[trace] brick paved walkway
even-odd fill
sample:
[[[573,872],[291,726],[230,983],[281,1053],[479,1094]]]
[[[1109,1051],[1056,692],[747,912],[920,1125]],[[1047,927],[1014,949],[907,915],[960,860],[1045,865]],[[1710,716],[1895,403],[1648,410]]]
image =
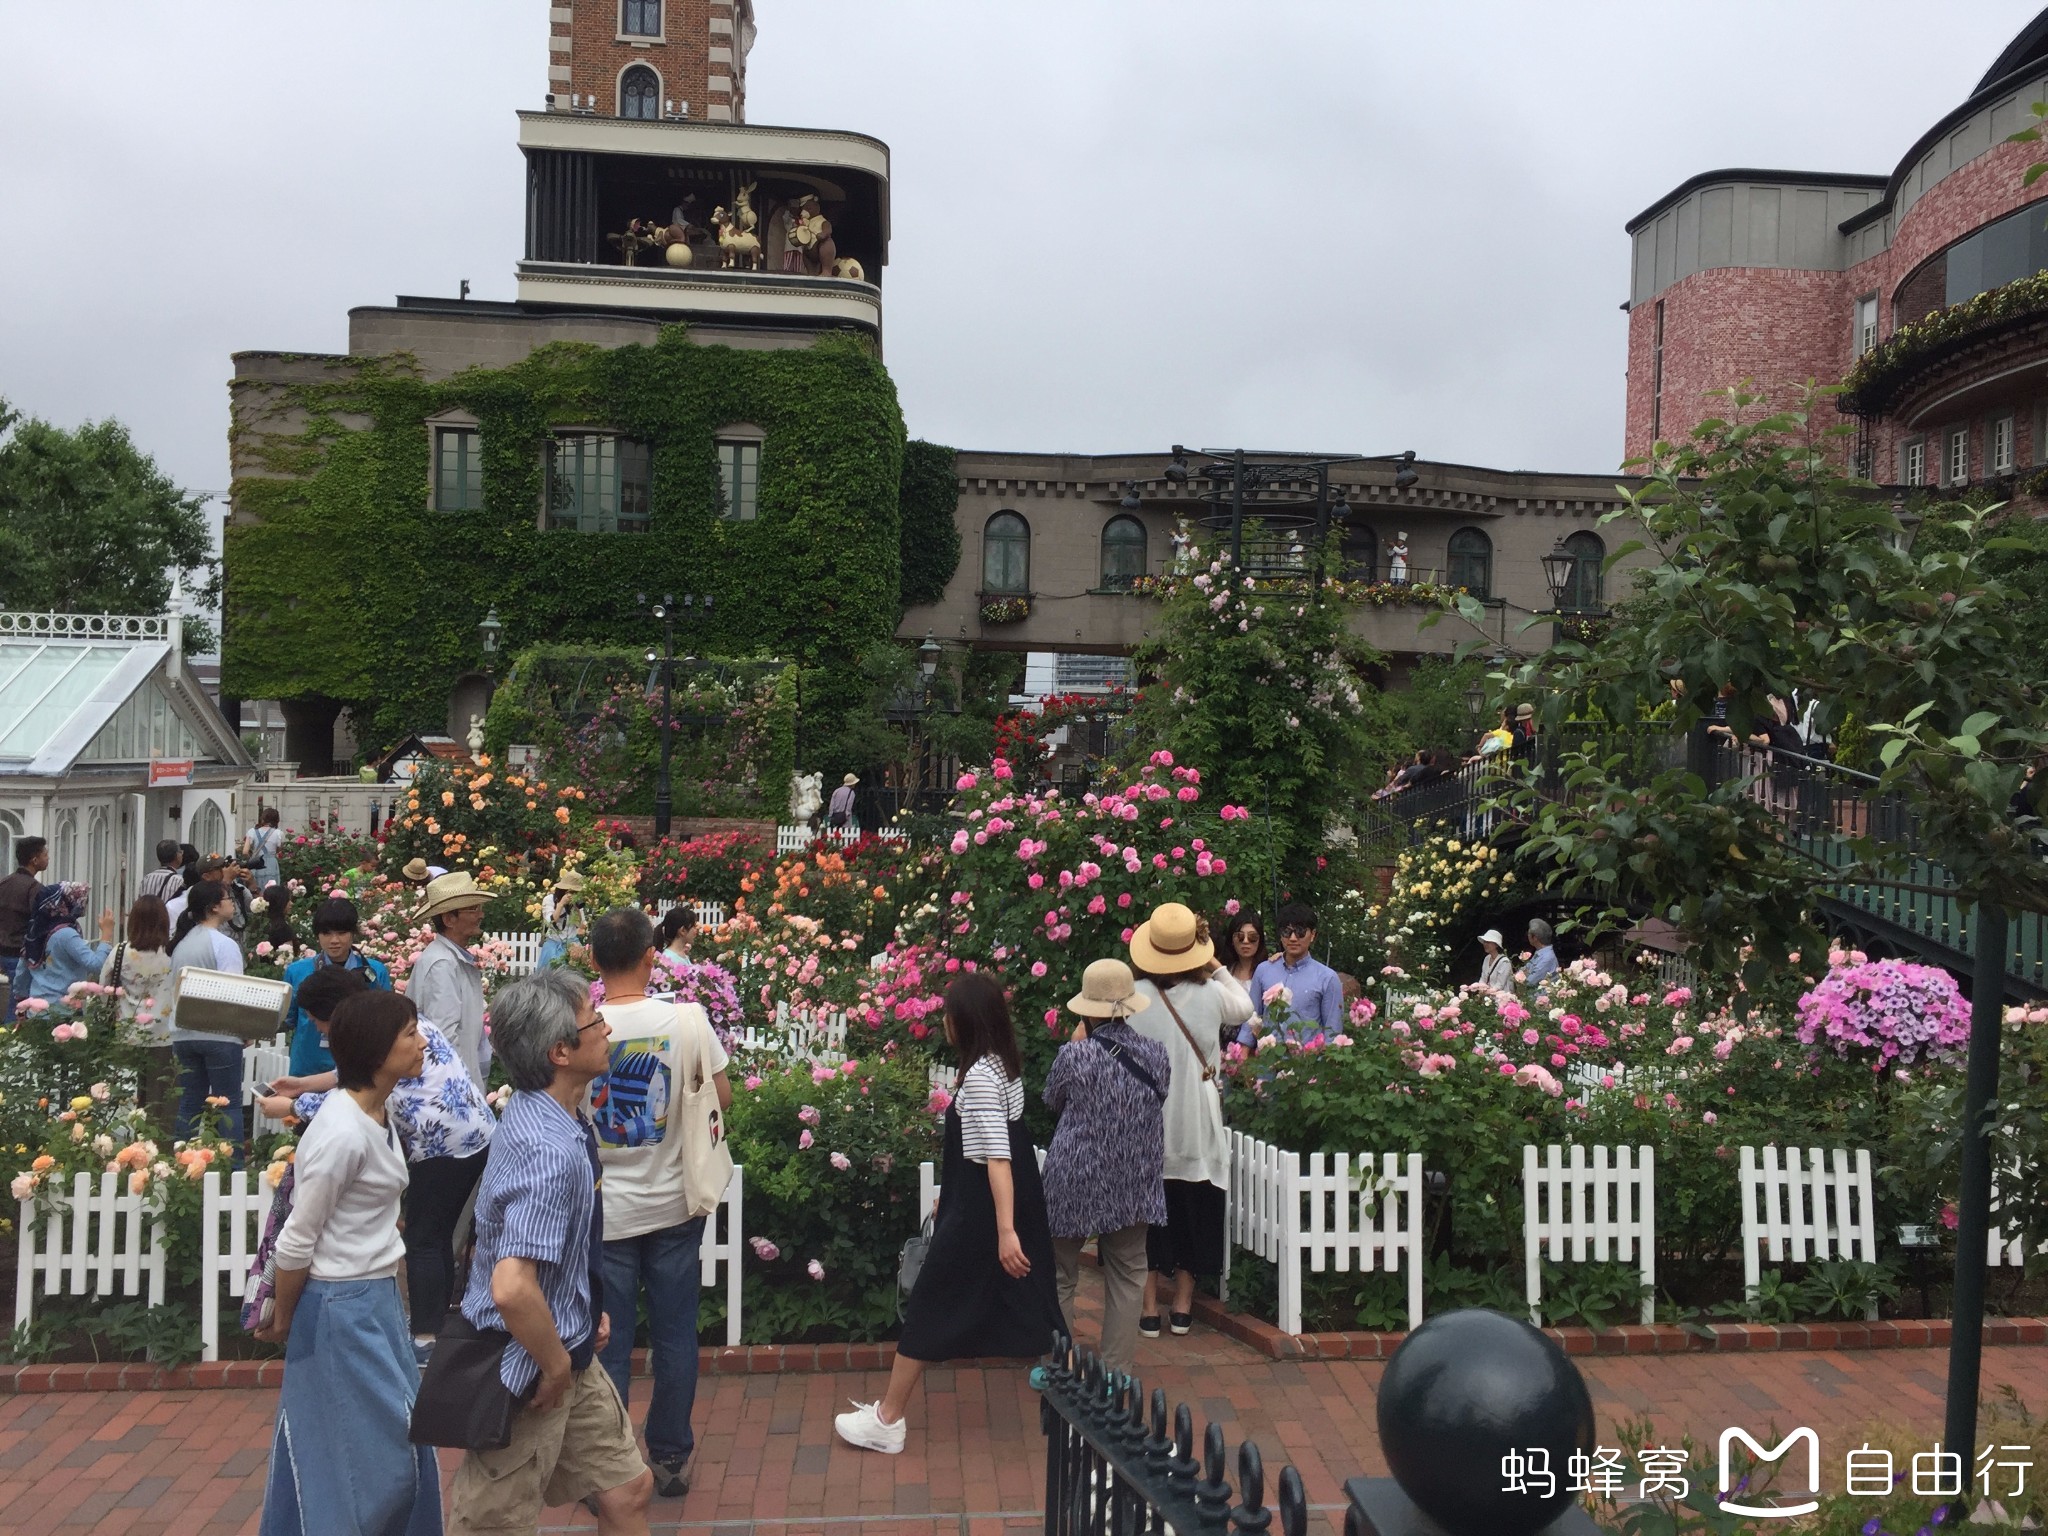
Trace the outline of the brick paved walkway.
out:
[[[741,1533],[758,1523],[761,1536],[1003,1536],[1031,1529],[1041,1502],[1042,1454],[1035,1399],[1021,1369],[934,1369],[912,1414],[911,1449],[896,1459],[856,1452],[834,1443],[829,1419],[852,1398],[878,1395],[881,1372],[705,1378],[696,1417],[700,1441],[697,1484],[685,1501],[655,1501],[655,1528]],[[13,1536],[181,1536],[256,1531],[276,1394],[266,1391],[58,1394],[0,1399],[0,1528]],[[1579,1362],[1594,1392],[1603,1433],[1617,1419],[1647,1414],[1669,1439],[1687,1430],[1710,1445],[1723,1427],[1812,1424],[1828,1447],[1882,1426],[1924,1444],[1940,1425],[1946,1350],[1906,1350],[1586,1359]],[[1312,1504],[1335,1507],[1344,1476],[1383,1471],[1372,1426],[1379,1362],[1276,1362],[1199,1328],[1190,1338],[1145,1343],[1139,1362],[1147,1380],[1205,1415],[1261,1442],[1269,1469],[1290,1460],[1301,1469]],[[2048,1408],[2048,1352],[2031,1346],[1986,1350],[1986,1393],[2007,1382]],[[550,1511],[543,1528],[589,1528],[595,1522],[579,1509]]]

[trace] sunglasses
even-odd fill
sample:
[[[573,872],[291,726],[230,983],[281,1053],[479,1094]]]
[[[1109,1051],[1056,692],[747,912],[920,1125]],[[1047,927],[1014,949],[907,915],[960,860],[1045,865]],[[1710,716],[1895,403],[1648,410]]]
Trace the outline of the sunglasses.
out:
[[[1305,937],[1315,930],[1298,925],[1288,925],[1280,928],[1279,933],[1282,938]]]

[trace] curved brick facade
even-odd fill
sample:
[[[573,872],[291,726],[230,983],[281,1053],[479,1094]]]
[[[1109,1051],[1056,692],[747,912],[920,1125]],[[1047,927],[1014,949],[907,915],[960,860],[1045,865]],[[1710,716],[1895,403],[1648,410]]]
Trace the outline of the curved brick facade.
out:
[[[2028,103],[2048,97],[2048,57],[2035,57],[1989,82],[1920,140],[1879,192],[1874,178],[1735,171],[1694,178],[1632,222],[1637,275],[1630,307],[1625,444],[1627,457],[1646,455],[1654,439],[1677,440],[1720,409],[1711,392],[1749,379],[1780,397],[1806,381],[1838,382],[1861,354],[1860,302],[1875,298],[1879,340],[1946,301],[1941,271],[1922,269],[1962,238],[2031,203],[2048,203],[2048,179],[2024,187],[2024,169],[2048,147],[2003,143],[2007,133],[2033,122]],[[2048,464],[2048,345],[2039,357],[2007,346],[1979,370],[1907,401],[1904,415],[1862,421],[1857,446],[1866,472],[1881,482],[1952,480],[1960,433],[1971,481]]]

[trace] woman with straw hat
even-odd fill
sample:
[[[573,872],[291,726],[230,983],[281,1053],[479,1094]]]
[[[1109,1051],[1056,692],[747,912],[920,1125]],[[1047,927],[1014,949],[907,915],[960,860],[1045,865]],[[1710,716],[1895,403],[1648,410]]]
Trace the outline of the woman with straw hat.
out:
[[[543,897],[541,915],[544,937],[536,959],[536,969],[544,969],[559,964],[582,939],[587,928],[587,919],[580,897],[585,888],[585,878],[575,869],[564,869],[557,876],[552,891]]]
[[[1148,1230],[1167,1219],[1163,1182],[1164,1130],[1162,1108],[1168,1096],[1169,1058],[1164,1047],[1135,1033],[1126,1019],[1150,1006],[1123,960],[1101,959],[1087,966],[1080,991],[1066,1006],[1083,1020],[1053,1062],[1043,1100],[1060,1118],[1046,1156],[1043,1179],[1063,1314],[1072,1319],[1082,1243],[1094,1235],[1106,1285],[1101,1355],[1113,1369],[1133,1370],[1145,1276]]]
[[[414,961],[405,990],[423,1018],[438,1027],[454,1046],[474,1084],[484,1087],[490,1056],[484,1028],[485,1002],[481,971],[476,957],[468,947],[481,933],[484,908],[496,894],[477,886],[471,873],[458,871],[437,876],[428,883],[416,921],[433,926],[435,937]]]
[[[1164,1111],[1164,1174],[1165,1222],[1149,1229],[1148,1268],[1140,1330],[1147,1338],[1159,1336],[1158,1291],[1162,1275],[1175,1281],[1169,1324],[1175,1335],[1188,1334],[1196,1275],[1220,1275],[1224,1264],[1226,1190],[1229,1182],[1229,1144],[1223,1121],[1219,1077],[1222,1034],[1252,1016],[1250,995],[1217,963],[1206,923],[1184,904],[1164,903],[1133,931],[1129,945],[1140,997],[1160,1005],[1131,1028],[1167,1049],[1171,1075]]]

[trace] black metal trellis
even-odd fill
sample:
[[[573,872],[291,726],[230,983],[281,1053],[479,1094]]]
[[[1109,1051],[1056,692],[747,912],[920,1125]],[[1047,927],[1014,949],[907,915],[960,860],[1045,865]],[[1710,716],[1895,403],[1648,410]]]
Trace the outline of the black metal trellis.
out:
[[[1174,1410],[1170,1434],[1165,1390],[1154,1388],[1148,1403],[1137,1378],[1108,1369],[1097,1355],[1060,1338],[1041,1387],[1041,1422],[1046,1441],[1045,1536],[1148,1536],[1170,1528],[1179,1533],[1232,1531],[1237,1536],[1267,1536],[1275,1512],[1265,1507],[1265,1476],[1259,1447],[1247,1440],[1238,1447],[1238,1495],[1225,1479],[1227,1449],[1223,1426],[1212,1422],[1206,1426],[1200,1462],[1196,1460],[1192,1413],[1184,1402]],[[1277,1498],[1281,1536],[1306,1536],[1308,1513],[1303,1483],[1290,1465],[1279,1474]]]

